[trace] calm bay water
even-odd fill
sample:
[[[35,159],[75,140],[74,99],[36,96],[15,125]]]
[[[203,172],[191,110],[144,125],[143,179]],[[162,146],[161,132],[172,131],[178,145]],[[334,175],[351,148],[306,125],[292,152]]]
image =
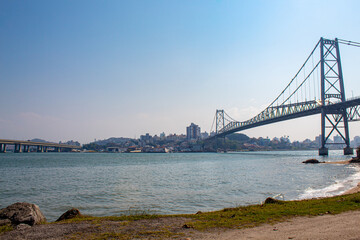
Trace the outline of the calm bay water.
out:
[[[356,166],[326,164],[306,165],[300,162],[315,157],[320,160],[333,161],[350,159],[342,155],[342,151],[330,151],[330,157],[318,157],[316,151],[290,151],[282,152],[220,153],[129,154],[91,153],[24,153],[18,154],[8,153],[0,155],[0,209],[13,203],[26,201],[37,204],[49,220],[53,221],[68,209],[75,207],[85,214],[97,216],[126,214],[133,211],[148,211],[161,214],[188,213],[217,210],[227,207],[259,203],[269,196],[283,194],[286,200],[336,195],[354,187],[360,180],[360,174]]]

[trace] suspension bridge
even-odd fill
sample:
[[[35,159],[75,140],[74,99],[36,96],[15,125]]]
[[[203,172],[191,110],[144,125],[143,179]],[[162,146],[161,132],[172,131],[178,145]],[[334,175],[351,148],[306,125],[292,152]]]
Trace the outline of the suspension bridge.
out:
[[[321,114],[321,141],[319,151],[319,155],[328,155],[328,146],[331,144],[345,144],[344,154],[349,155],[353,154],[353,150],[350,146],[349,127],[349,121],[360,121],[360,96],[349,99],[345,98],[345,93],[340,54],[339,44],[356,47],[360,47],[360,43],[336,38],[334,40],[330,39],[320,38],[316,45],[302,66],[282,92],[261,112],[252,118],[245,121],[238,121],[229,116],[224,110],[217,110],[214,119],[211,131],[216,133],[207,139],[225,138],[226,135],[237,132],[265,125],[283,121],[317,114]],[[342,138],[343,143],[331,143],[329,140],[333,134],[337,134]],[[215,129],[213,129],[215,122]]]

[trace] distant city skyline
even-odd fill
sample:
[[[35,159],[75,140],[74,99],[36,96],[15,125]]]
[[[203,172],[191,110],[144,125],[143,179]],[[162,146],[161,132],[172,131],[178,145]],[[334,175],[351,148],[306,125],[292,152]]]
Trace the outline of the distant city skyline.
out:
[[[262,111],[284,88],[300,67],[320,37],[360,41],[360,34],[358,30],[360,2],[355,0],[284,1],[144,1],[88,1],[2,0],[0,4],[0,99],[1,103],[0,120],[0,138],[24,140],[38,138],[56,142],[72,140],[87,143],[97,139],[116,137],[138,138],[144,134],[186,134],[186,127],[193,122],[209,133],[216,109],[223,109],[235,119],[241,121],[247,120]],[[320,134],[320,116],[312,116],[265,126],[241,132],[251,137],[274,137],[289,136],[291,140],[313,139]],[[347,97],[360,96],[357,71],[360,60],[360,50],[341,45],[340,49],[346,93]],[[350,123],[350,136],[352,140],[360,131],[359,122]]]

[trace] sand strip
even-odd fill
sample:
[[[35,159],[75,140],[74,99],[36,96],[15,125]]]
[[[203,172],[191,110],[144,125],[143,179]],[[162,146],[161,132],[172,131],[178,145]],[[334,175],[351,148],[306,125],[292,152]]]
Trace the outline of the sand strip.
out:
[[[349,239],[360,239],[360,211],[355,211],[351,212],[347,212],[335,215],[327,215],[312,217],[299,217],[291,219],[285,222],[274,224],[267,224],[254,228],[235,230],[230,230],[223,232],[219,232],[205,233],[200,236],[196,236],[191,239],[211,239],[226,240],[249,239],[265,239],[269,240],[276,239],[326,239],[330,240]]]

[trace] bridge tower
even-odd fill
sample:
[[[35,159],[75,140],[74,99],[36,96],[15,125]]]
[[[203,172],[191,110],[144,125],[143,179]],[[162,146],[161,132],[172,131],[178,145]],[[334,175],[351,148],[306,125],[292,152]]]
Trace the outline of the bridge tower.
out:
[[[216,110],[216,135],[220,133],[219,131],[225,127],[225,121],[224,114],[224,110]]]
[[[216,135],[217,135],[221,132],[219,131],[225,127],[225,119],[224,110],[218,110],[217,108],[216,113]],[[219,140],[217,136],[216,138],[216,146],[218,152],[219,150]],[[224,134],[223,139],[224,148],[226,147],[225,144],[225,136]],[[226,151],[226,149],[223,149],[223,151]]]
[[[338,39],[332,40],[321,38],[320,41],[321,75],[321,101],[323,106],[329,105],[335,102],[346,102],[343,78],[342,72]],[[347,115],[346,108],[336,109],[327,108],[323,107],[321,111],[321,147],[319,150],[319,155],[328,155],[328,149],[326,146],[330,137],[334,134],[338,134],[342,138],[343,142],[346,146],[344,149],[344,155],[348,155],[353,154],[353,150],[350,146],[350,141]]]

